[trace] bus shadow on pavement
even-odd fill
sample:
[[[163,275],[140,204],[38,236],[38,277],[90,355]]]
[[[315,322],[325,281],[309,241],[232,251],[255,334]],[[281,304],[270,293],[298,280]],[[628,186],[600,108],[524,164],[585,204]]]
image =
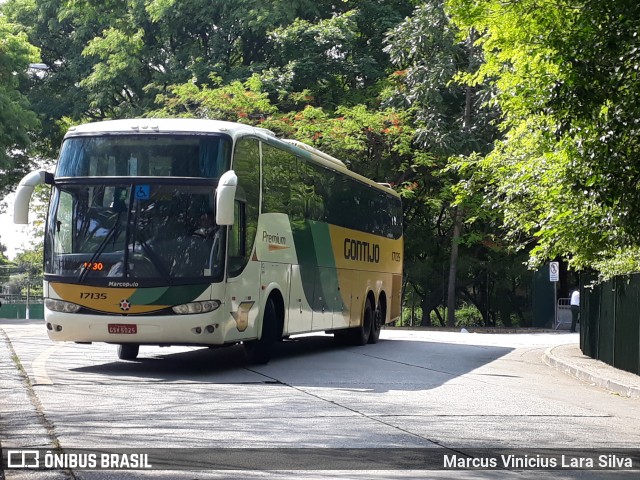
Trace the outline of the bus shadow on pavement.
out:
[[[69,371],[107,376],[111,380],[163,382],[190,382],[218,384],[280,384],[358,389],[377,392],[392,390],[421,390],[430,389],[489,364],[511,352],[514,348],[482,345],[467,345],[425,341],[381,340],[377,345],[355,346],[340,345],[327,335],[310,335],[286,340],[276,345],[270,362],[265,365],[251,365],[247,363],[243,347],[239,345],[221,348],[201,348],[189,351],[145,356],[144,345],[140,351],[140,357],[133,361],[118,361],[73,368]],[[484,370],[481,375],[501,375],[500,371]]]
[[[186,378],[203,375],[214,375],[218,373],[237,370],[262,368],[265,366],[248,364],[243,345],[236,345],[213,347],[200,347],[190,351],[172,352],[169,346],[166,354],[158,354],[156,349],[156,353],[145,355],[145,345],[140,346],[140,353],[137,359],[128,361],[118,361],[85,367],[74,368],[75,371],[93,373],[103,373],[111,375],[139,375],[164,373],[168,376],[179,375]],[[302,357],[320,354],[329,355],[333,352],[357,347],[347,347],[339,344],[330,336],[320,336],[316,335],[283,340],[275,344],[270,363],[279,362],[294,361],[294,357]]]

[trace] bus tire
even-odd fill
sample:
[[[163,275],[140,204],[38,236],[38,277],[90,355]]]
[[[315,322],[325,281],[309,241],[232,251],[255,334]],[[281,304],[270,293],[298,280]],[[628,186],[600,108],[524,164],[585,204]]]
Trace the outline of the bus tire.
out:
[[[117,355],[119,359],[124,360],[134,360],[137,358],[139,351],[139,344],[119,344],[117,348]]]
[[[355,328],[351,331],[350,340],[352,345],[361,346],[366,345],[368,342],[371,334],[374,314],[370,299],[367,299],[364,307],[361,326]]]
[[[374,344],[378,343],[380,335],[382,324],[382,313],[379,305],[374,311],[373,316],[373,320],[371,326],[371,332],[369,336],[368,343],[370,344]]]
[[[276,340],[276,330],[277,316],[275,304],[272,298],[268,298],[264,312],[261,339],[244,342],[245,351],[248,363],[256,365],[263,365],[268,363],[271,357],[273,347]]]

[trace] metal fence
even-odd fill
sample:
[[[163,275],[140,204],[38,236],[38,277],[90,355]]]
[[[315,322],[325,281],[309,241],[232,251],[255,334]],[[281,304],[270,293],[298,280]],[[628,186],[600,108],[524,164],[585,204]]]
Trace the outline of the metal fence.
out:
[[[640,375],[640,273],[627,277],[619,277],[591,288],[581,287],[580,328],[580,346],[583,353],[588,356],[600,360],[617,368]]]
[[[570,298],[559,298],[557,302],[556,308],[556,312],[554,326],[554,330],[569,330],[571,326],[572,320],[572,315],[570,303]]]
[[[0,318],[21,319],[44,319],[44,311],[43,298],[39,296],[11,295],[8,294],[0,296]]]

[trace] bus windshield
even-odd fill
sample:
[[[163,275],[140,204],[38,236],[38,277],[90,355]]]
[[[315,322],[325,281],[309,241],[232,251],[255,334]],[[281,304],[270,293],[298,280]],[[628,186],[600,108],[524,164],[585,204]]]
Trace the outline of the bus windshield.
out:
[[[183,184],[137,179],[126,182],[114,179],[107,182],[85,181],[57,182],[52,199],[45,242],[45,273],[78,283],[115,285],[137,282],[141,285],[187,283],[218,281],[222,279],[223,272],[224,228],[216,226],[214,212],[215,182],[202,180]]]
[[[139,177],[143,176],[162,177],[192,177],[219,178],[229,167],[231,143],[227,136],[204,135],[149,134],[105,134],[97,136],[81,136],[68,138],[64,141],[58,162],[56,177]]]

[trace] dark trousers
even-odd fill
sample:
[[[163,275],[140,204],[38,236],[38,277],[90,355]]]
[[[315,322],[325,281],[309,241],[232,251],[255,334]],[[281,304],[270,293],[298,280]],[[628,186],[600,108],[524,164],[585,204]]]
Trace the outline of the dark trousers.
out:
[[[578,320],[579,314],[579,306],[575,305],[571,305],[572,320],[570,332],[575,332],[576,330],[576,325]]]

